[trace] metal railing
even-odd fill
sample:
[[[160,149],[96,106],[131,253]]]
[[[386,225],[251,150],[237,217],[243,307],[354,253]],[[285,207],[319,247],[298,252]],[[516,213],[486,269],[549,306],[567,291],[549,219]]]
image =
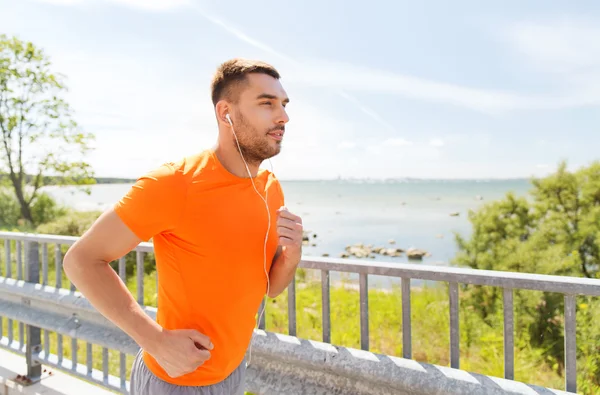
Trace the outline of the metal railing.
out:
[[[7,297],[1,298],[3,291],[14,299],[15,281],[25,281],[18,289],[24,292],[18,297],[27,307],[31,306],[35,299],[31,297],[36,291],[45,290],[47,295],[58,297],[57,303],[52,304],[48,298],[37,299],[40,306],[37,317],[27,317],[28,311],[20,308],[19,303],[5,303],[2,310],[14,317],[21,317],[18,321],[19,342],[15,342],[13,330],[13,318],[7,318],[8,330],[6,336],[2,331],[2,316],[0,312],[0,347],[25,354],[28,366],[28,382],[34,382],[41,378],[41,363],[70,373],[113,390],[127,393],[129,388],[126,372],[127,365],[126,354],[134,355],[137,350],[131,346],[119,352],[119,376],[109,375],[109,351],[114,348],[114,340],[124,341],[124,334],[111,328],[106,322],[90,330],[86,336],[90,341],[86,343],[86,364],[84,368],[78,361],[78,336],[71,336],[71,358],[65,358],[63,350],[63,336],[76,331],[80,317],[77,311],[67,308],[66,301],[73,298],[78,299],[75,287],[71,283],[68,289],[63,288],[63,246],[70,247],[78,238],[52,235],[35,235],[7,232],[0,232],[0,240],[4,240],[5,257],[0,257],[0,276],[2,288],[0,288],[0,303],[11,299]],[[143,306],[143,273],[143,253],[154,249],[151,244],[146,243],[136,246],[138,286],[138,300]],[[61,313],[61,305],[66,306],[68,319],[58,322],[52,314],[38,326],[23,324],[44,318],[44,310],[54,307],[53,311]],[[93,345],[102,345],[102,370],[93,369]],[[49,248],[54,245],[54,283],[49,285]],[[125,256],[118,261],[118,270],[120,278],[125,282]],[[50,354],[50,337],[52,333],[56,334],[57,354]],[[27,328],[27,342],[24,341],[24,328]],[[151,308],[145,307],[148,313],[155,316]],[[16,275],[13,280],[13,267],[16,263]],[[40,245],[41,247],[41,274],[40,271]],[[44,328],[42,341],[40,328]],[[11,259],[13,249],[16,257]],[[12,283],[13,287],[9,294],[9,287]]]
[[[0,315],[10,316],[8,337],[0,332],[0,346],[26,353],[28,365],[28,377],[34,380],[40,376],[40,363],[66,370],[112,389],[127,393],[126,354],[133,354],[138,351],[130,339],[99,315],[73,287],[62,289],[62,246],[71,246],[78,238],[69,237],[0,232],[0,239],[4,239],[5,259],[0,258]],[[600,296],[600,280],[557,276],[477,270],[471,269],[382,262],[366,262],[343,259],[319,258],[305,259],[300,264],[301,268],[318,270],[321,274],[322,304],[322,339],[324,343],[331,343],[330,276],[331,272],[354,273],[359,276],[360,318],[360,343],[362,350],[369,351],[369,301],[368,290],[369,276],[397,277],[401,280],[402,326],[402,358],[412,359],[411,306],[411,280],[446,282],[449,290],[450,346],[450,367],[460,370],[459,329],[459,283],[503,288],[504,376],[506,380],[514,380],[514,318],[513,293],[518,289],[560,293],[564,295],[565,311],[565,387],[568,392],[576,393],[576,295]],[[144,254],[153,252],[152,243],[142,243],[135,248],[136,259],[137,301],[144,306]],[[296,336],[296,284],[294,279],[288,289],[289,336]],[[107,351],[111,348],[120,351],[120,377],[109,376]],[[54,244],[56,281],[53,287],[48,285],[48,246]],[[92,368],[92,343],[103,347],[103,370],[98,372]],[[88,341],[86,366],[82,366],[77,360],[77,335]],[[62,353],[62,334],[71,334],[73,354],[71,360],[64,359]],[[58,333],[59,346],[57,356],[49,353],[49,331]],[[36,324],[19,325],[19,344],[15,345],[12,327],[12,318]],[[121,279],[125,282],[125,257],[119,259],[118,270]],[[29,306],[39,306],[38,310],[19,311],[19,301]],[[155,308],[145,307],[147,313],[155,318]],[[43,351],[39,328],[44,328]],[[12,267],[16,263],[16,279],[12,279]],[[264,314],[258,328],[265,330]],[[59,314],[66,318],[60,322],[53,322]],[[13,245],[16,252],[15,260],[10,257]],[[39,253],[41,244],[41,284]],[[44,313],[44,307],[50,309],[50,313]],[[28,340],[24,344],[24,329]],[[35,317],[25,315],[34,312]],[[25,261],[21,256],[25,251]]]

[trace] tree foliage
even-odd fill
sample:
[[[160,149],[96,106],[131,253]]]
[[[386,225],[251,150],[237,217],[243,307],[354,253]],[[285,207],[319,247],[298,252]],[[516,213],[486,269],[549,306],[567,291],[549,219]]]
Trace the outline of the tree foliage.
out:
[[[50,176],[58,176],[59,184],[84,185],[94,183],[91,166],[85,161],[85,156],[89,151],[93,136],[82,132],[73,118],[72,110],[62,96],[66,89],[60,75],[52,72],[50,60],[43,51],[30,42],[25,42],[15,37],[10,38],[0,34],[0,175],[5,175],[0,182],[13,188],[18,201],[22,219],[32,224],[36,222],[31,208],[40,194],[40,188],[50,183]]]
[[[563,161],[554,174],[544,178],[532,180],[532,189],[527,197],[518,197],[509,192],[504,199],[486,204],[479,210],[468,215],[473,229],[470,238],[456,235],[459,251],[454,261],[456,265],[480,269],[569,276],[593,278],[600,278],[600,161],[574,172],[570,172]],[[515,316],[518,321],[517,331],[524,331],[528,346],[539,347],[550,363],[560,371],[564,368],[564,296],[559,294],[520,290],[515,292]],[[502,308],[502,290],[495,287],[468,287],[464,288],[466,303],[471,305],[490,325]],[[600,385],[600,361],[591,357],[600,351],[597,344],[581,340],[579,344],[579,355],[588,355],[588,373],[591,380]],[[578,320],[578,336],[596,339],[600,337],[600,324]],[[595,298],[580,298],[579,317],[591,314],[600,308],[600,304]]]

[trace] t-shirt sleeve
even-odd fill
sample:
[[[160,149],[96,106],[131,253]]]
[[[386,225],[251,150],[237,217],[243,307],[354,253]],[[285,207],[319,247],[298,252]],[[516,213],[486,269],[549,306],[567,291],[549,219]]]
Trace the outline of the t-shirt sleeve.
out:
[[[182,171],[173,164],[169,163],[163,165],[139,178],[129,190],[114,206],[114,210],[124,223],[141,239],[146,241],[158,234],[172,230],[176,227],[184,207],[187,191],[187,185]]]
[[[280,206],[285,206],[285,198],[283,190],[279,181],[278,179],[276,182],[278,193],[278,197],[280,201]]]

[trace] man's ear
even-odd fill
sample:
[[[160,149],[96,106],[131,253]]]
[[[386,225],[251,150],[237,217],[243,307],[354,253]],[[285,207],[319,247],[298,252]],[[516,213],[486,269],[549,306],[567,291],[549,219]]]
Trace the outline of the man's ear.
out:
[[[230,123],[228,119],[227,118],[228,113],[230,118],[231,117],[230,112],[230,107],[228,103],[224,100],[221,100],[216,104],[215,109],[216,114],[219,123],[224,123],[230,126]]]

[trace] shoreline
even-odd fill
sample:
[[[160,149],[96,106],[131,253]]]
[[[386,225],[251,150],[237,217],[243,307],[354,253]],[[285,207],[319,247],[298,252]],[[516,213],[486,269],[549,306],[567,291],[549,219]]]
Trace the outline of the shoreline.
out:
[[[319,236],[315,238],[311,235],[304,247],[304,255],[318,257],[342,257],[345,252],[351,258],[398,263],[410,263],[440,266],[449,266],[458,252],[454,236],[455,232],[468,238],[473,229],[468,218],[469,210],[476,210],[484,204],[501,197],[511,190],[520,196],[531,188],[524,180],[510,180],[479,182],[468,181],[440,182],[425,180],[416,181],[388,182],[372,180],[359,182],[345,179],[326,181],[282,181],[288,208],[302,217],[305,229]],[[98,184],[90,186],[91,195],[78,192],[76,187],[49,187],[44,190],[60,204],[75,211],[88,211],[102,212],[126,193],[130,184]],[[365,246],[371,245],[386,250],[385,254],[354,248],[358,255],[346,250],[361,243]],[[413,247],[413,252],[422,259],[409,260],[406,253]],[[397,244],[388,244],[390,239],[396,240]],[[398,247],[404,251],[399,254]]]

